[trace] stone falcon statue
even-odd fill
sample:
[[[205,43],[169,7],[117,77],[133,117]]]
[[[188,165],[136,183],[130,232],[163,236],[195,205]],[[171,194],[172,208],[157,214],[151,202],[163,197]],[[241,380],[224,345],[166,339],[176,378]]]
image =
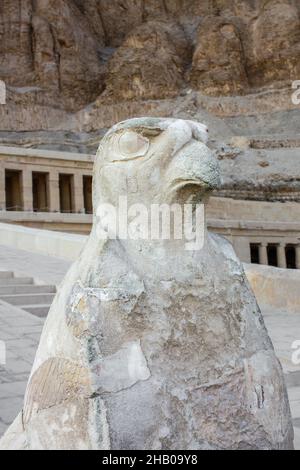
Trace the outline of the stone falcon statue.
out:
[[[120,123],[112,128],[101,141],[95,162],[93,188],[94,220],[92,232],[80,257],[73,265],[59,288],[46,322],[27,387],[23,409],[2,440],[1,448],[52,449],[176,449],[180,450],[215,449],[293,449],[293,429],[283,373],[266,330],[262,316],[241,265],[228,241],[205,230],[203,248],[187,251],[185,241],[172,237],[168,240],[134,239],[98,235],[104,231],[103,218],[97,216],[100,205],[109,204],[117,208],[121,197],[126,196],[128,205],[141,204],[148,208],[153,204],[205,203],[212,189],[218,186],[220,178],[217,160],[207,146],[207,127],[190,121],[158,118],[137,118]]]

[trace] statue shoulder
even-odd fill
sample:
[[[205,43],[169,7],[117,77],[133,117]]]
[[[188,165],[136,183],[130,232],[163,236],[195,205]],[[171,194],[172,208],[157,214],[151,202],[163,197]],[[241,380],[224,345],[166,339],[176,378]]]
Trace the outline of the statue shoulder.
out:
[[[238,267],[239,267],[241,272],[244,272],[243,266],[241,261],[237,256],[233,246],[231,242],[223,236],[209,232],[209,240],[210,244],[217,255],[221,256],[227,260],[231,262]]]

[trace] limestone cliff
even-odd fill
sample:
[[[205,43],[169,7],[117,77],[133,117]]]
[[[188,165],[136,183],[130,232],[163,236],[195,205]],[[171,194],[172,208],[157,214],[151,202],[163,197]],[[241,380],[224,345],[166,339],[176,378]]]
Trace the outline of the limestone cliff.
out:
[[[190,88],[212,96],[244,94],[262,89],[283,87],[292,79],[300,77],[300,3],[296,0],[96,0],[2,0],[0,6],[0,77],[9,87],[9,98],[12,103],[48,105],[74,111],[79,109],[99,98],[100,102],[118,103],[122,100],[157,99],[177,96],[183,89]]]
[[[225,170],[225,193],[237,198],[246,189],[245,197],[277,199],[299,199],[300,181],[296,156],[300,140],[300,105],[292,104],[292,81],[300,79],[300,2],[296,0],[0,0],[0,80],[4,80],[7,86],[7,104],[0,107],[0,142],[4,144],[93,152],[106,129],[116,122],[135,116],[159,116],[198,120],[208,125],[213,139],[226,144],[234,136],[244,136],[250,141],[249,151],[239,150],[236,158],[231,158],[231,150],[218,152]],[[280,150],[277,156],[269,144],[276,141]],[[267,153],[266,162],[260,162],[264,147]],[[253,145],[259,141],[261,148],[252,152]],[[276,193],[268,194],[273,187]]]

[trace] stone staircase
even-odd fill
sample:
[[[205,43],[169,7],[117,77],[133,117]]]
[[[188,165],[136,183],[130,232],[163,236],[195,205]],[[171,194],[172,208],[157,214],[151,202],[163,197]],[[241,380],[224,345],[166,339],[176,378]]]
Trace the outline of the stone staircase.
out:
[[[12,305],[14,305],[30,313],[39,317],[46,317],[56,292],[56,287],[51,285],[35,285],[33,278],[25,277],[15,277],[14,273],[9,271],[0,271],[0,300]]]

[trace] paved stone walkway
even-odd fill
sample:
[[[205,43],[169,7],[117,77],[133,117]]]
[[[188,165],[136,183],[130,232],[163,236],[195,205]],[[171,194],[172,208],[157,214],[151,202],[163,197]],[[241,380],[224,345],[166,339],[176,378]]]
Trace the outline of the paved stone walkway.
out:
[[[43,320],[36,317],[15,307],[0,301],[0,340],[5,341],[7,350],[6,365],[0,365],[0,437],[21,409],[27,380],[29,375],[43,325]],[[283,366],[286,377],[295,430],[295,447],[300,450],[300,365],[292,364],[292,343],[296,340],[300,340],[300,313],[288,314],[272,311],[264,311],[264,317],[277,354]],[[61,260],[0,246],[0,270],[14,271],[18,275],[33,277],[37,281],[58,286],[71,263]]]
[[[279,312],[264,311],[264,318],[277,355],[283,367],[285,374],[293,420],[295,436],[295,448],[300,450],[300,365],[293,364],[292,359],[292,355],[294,351],[291,346],[295,340],[300,340],[300,313],[291,314],[286,314]]]
[[[0,270],[5,271],[13,271],[18,276],[24,276],[33,277],[37,283],[41,282],[47,284],[51,284],[58,285],[62,280],[71,264],[70,262],[63,260],[39,254],[11,248],[6,246],[0,245]]]
[[[7,427],[14,419],[22,407],[26,384],[32,365],[42,329],[44,321],[18,308],[0,301],[0,340],[5,342],[6,348],[6,365],[0,364],[0,435],[2,435]]]
[[[27,380],[29,376],[42,329],[44,320],[34,316],[16,307],[0,301],[0,341],[4,341],[6,346],[6,366],[0,364],[0,435],[2,435],[8,426],[17,415],[22,406]],[[66,261],[7,247],[0,245],[0,270],[12,271],[18,276],[33,277],[37,283],[41,283],[58,285],[62,280],[71,263]]]

